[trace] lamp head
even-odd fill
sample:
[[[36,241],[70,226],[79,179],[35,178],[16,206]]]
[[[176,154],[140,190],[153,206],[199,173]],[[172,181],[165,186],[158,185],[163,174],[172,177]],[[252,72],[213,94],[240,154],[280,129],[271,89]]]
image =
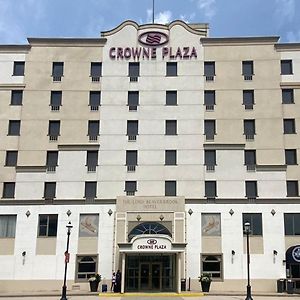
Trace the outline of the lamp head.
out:
[[[67,225],[66,226],[68,230],[71,230],[73,227],[70,221],[69,221]]]
[[[244,229],[246,233],[249,233],[250,231],[250,223],[248,222],[247,221],[244,225]]]

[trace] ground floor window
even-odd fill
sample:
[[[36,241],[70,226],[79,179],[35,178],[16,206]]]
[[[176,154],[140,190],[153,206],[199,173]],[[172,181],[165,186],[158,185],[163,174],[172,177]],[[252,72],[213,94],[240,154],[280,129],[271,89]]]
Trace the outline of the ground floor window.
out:
[[[94,276],[97,272],[98,259],[97,255],[93,256],[77,256],[76,271],[76,280],[81,281],[85,281],[89,279],[90,277]]]
[[[201,273],[210,273],[212,277],[213,280],[222,280],[223,276],[222,263],[222,255],[208,254],[204,254],[202,255],[201,256]]]

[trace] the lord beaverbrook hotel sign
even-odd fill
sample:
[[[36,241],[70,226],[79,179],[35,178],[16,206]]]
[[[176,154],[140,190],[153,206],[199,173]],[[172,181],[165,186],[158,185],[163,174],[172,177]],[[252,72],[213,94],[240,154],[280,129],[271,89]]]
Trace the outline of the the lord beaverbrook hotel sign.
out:
[[[111,59],[116,60],[130,59],[137,60],[155,60],[160,55],[162,59],[168,59],[172,60],[181,59],[188,59],[197,58],[197,52],[195,47],[184,46],[175,48],[166,46],[169,41],[169,36],[163,32],[155,31],[149,31],[143,33],[139,35],[138,40],[142,47],[111,47],[109,51],[109,55]]]

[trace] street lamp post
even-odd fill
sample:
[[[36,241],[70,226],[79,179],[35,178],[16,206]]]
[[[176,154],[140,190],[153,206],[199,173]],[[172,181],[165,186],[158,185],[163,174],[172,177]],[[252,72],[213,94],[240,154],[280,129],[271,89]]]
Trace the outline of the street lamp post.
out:
[[[66,227],[67,229],[67,246],[65,254],[65,265],[64,276],[64,280],[62,290],[62,295],[60,299],[61,300],[67,300],[66,294],[67,288],[66,284],[67,270],[67,266],[69,262],[69,242],[71,231],[71,230],[73,227],[71,224],[71,222],[69,222]]]
[[[252,296],[251,295],[250,275],[250,260],[249,245],[249,241],[250,227],[250,223],[248,222],[247,221],[244,225],[244,230],[246,234],[247,242],[247,295],[245,299],[246,300],[253,300]]]

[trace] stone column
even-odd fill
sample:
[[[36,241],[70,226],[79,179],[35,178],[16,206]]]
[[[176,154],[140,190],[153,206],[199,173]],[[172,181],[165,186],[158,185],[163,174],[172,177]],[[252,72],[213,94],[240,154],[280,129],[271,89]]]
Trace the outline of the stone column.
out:
[[[177,293],[180,293],[181,291],[181,253],[177,253],[176,256],[177,260],[176,264],[177,272],[176,271],[177,277],[177,281],[176,279],[177,285]]]
[[[124,293],[125,287],[125,262],[126,254],[124,253],[122,253],[122,266],[121,271],[122,269],[121,273],[122,271],[121,278],[121,293]]]

